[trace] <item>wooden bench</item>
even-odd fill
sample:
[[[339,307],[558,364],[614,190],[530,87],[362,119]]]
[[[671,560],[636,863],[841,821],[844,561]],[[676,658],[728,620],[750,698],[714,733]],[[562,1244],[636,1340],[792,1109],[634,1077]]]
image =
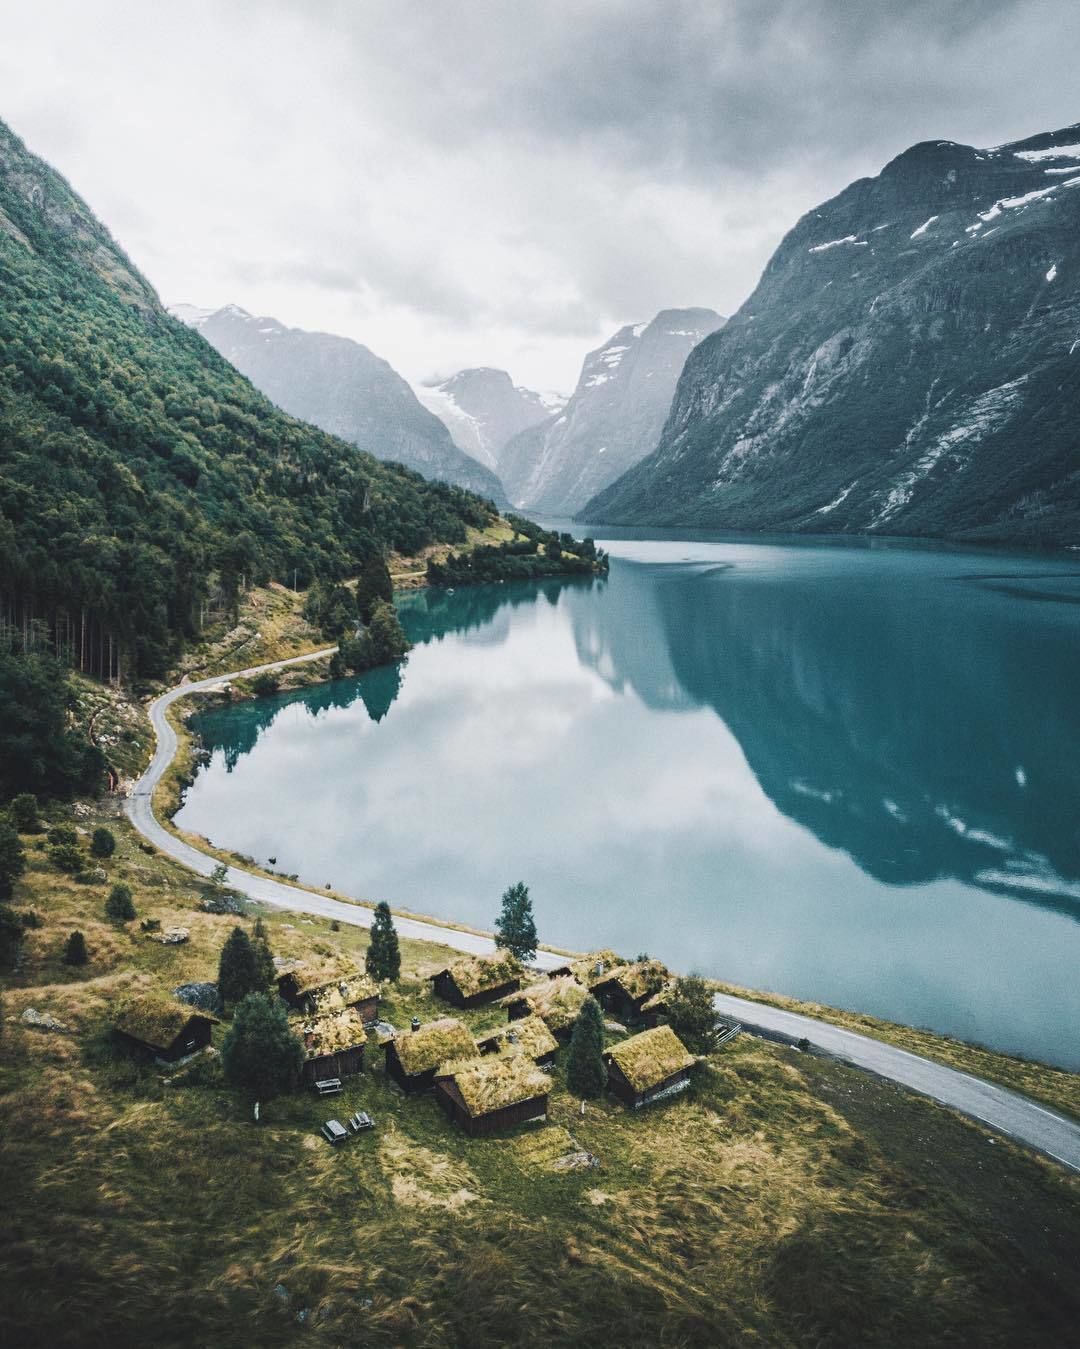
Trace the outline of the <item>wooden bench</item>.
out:
[[[343,1086],[340,1078],[332,1078],[328,1079],[316,1080],[314,1086],[317,1092],[321,1096],[340,1094],[343,1090]]]
[[[375,1123],[371,1116],[366,1112],[357,1112],[348,1121],[350,1129],[355,1133],[375,1128]]]

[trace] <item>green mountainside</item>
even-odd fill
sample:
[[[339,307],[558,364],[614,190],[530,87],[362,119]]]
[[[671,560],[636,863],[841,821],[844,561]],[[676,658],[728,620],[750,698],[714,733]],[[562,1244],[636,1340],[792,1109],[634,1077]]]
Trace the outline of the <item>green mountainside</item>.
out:
[[[987,150],[942,141],[919,144],[803,217],[783,240],[750,298],[727,324],[690,353],[657,449],[585,506],[580,517],[592,521],[733,528],[937,536],[1053,545],[1080,543],[1080,125]]]
[[[274,579],[305,585],[316,577],[335,579],[355,572],[372,550],[414,551],[433,541],[462,542],[469,525],[485,525],[494,513],[489,502],[376,459],[279,411],[200,337],[166,312],[152,288],[69,185],[0,122],[0,636],[36,634],[91,674],[161,675],[183,641],[197,633],[205,603],[232,604],[243,585]]]

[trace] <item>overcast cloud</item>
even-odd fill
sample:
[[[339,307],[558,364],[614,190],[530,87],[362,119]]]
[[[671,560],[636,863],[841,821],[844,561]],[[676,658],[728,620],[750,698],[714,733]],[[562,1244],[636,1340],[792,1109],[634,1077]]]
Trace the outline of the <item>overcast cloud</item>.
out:
[[[1080,120],[1076,59],[1080,44],[1080,6],[1073,0],[776,0],[210,0],[166,5],[137,0],[37,0],[6,12],[0,59],[0,117],[73,182],[168,301],[215,305],[231,301],[296,325],[344,333],[364,342],[412,379],[473,364],[499,365],[533,387],[570,389],[585,351],[623,323],[647,320],[662,306],[707,305],[729,314],[748,296],[775,245],[800,214],[920,139],[945,138],[988,146]]]

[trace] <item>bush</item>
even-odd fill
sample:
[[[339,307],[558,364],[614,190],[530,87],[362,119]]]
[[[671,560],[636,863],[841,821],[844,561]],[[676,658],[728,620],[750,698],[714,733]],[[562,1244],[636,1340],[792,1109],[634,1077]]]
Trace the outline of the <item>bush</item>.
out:
[[[673,995],[668,999],[667,1016],[670,1026],[689,1049],[698,1053],[707,1053],[712,1048],[717,1028],[717,1015],[713,1006],[712,996],[704,980],[695,974],[677,979]]]
[[[110,857],[114,854],[116,847],[116,838],[108,828],[98,827],[93,830],[90,848],[91,853],[95,858],[105,859]]]
[[[48,831],[46,836],[48,843],[55,846],[70,845],[78,846],[79,838],[77,831],[70,826],[54,825]]]
[[[10,898],[13,892],[15,882],[25,871],[26,863],[25,854],[15,826],[4,816],[0,814],[0,900]]]
[[[8,906],[0,904],[0,964],[13,964],[23,940],[23,925],[19,914]]]
[[[119,881],[111,889],[105,905],[105,911],[107,918],[116,923],[126,923],[137,917],[130,887]]]
[[[21,833],[39,833],[42,827],[39,815],[38,801],[34,794],[27,792],[18,795],[13,799],[8,807],[7,812],[15,828]]]
[[[251,690],[257,697],[269,696],[279,691],[280,683],[278,676],[270,671],[264,671],[251,678]]]
[[[84,936],[81,931],[76,930],[70,934],[65,945],[63,959],[65,964],[72,966],[82,966],[88,963],[88,952]]]
[[[24,930],[36,930],[41,929],[44,925],[44,921],[40,915],[36,910],[31,909],[21,911],[20,918]]]
[[[64,843],[52,846],[49,850],[49,858],[59,870],[69,873],[76,873],[83,870],[84,856],[77,844]]]

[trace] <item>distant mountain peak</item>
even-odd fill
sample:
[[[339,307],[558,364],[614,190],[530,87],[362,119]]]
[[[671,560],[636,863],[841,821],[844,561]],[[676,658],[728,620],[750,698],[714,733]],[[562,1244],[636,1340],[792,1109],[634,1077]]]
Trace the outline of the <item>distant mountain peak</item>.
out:
[[[460,447],[484,464],[497,470],[502,448],[515,435],[545,419],[561,401],[513,383],[508,371],[492,367],[470,367],[449,376],[422,381],[414,390],[421,402],[444,423]]]

